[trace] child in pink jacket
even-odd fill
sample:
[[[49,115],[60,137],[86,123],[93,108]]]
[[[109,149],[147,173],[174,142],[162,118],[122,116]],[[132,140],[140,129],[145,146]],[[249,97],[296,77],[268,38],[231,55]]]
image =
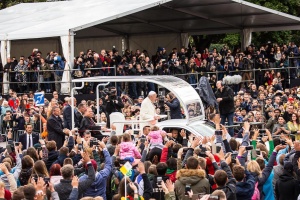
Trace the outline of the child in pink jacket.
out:
[[[164,145],[163,146],[163,141],[162,134],[165,134],[166,132],[162,130],[161,130],[156,126],[154,126],[151,130],[151,131],[148,135],[148,136],[150,139],[150,149],[156,148],[163,149]]]
[[[123,140],[120,145],[120,153],[119,155],[121,160],[122,160],[128,157],[132,157],[136,159],[140,159],[141,157],[141,155],[136,146],[132,143],[130,134],[125,133],[123,136]]]

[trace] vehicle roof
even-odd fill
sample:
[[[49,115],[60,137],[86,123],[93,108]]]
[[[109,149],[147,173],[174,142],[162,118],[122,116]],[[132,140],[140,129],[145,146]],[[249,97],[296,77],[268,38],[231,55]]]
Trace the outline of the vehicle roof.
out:
[[[172,126],[176,125],[181,126],[185,126],[197,124],[201,123],[201,124],[205,122],[204,120],[199,120],[189,123],[188,124],[188,120],[184,119],[169,119],[171,120],[166,120],[158,123],[158,125],[168,126]]]

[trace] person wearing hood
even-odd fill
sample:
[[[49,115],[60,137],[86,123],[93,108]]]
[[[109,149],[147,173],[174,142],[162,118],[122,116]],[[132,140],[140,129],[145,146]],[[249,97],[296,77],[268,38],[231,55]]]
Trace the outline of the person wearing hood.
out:
[[[293,165],[292,163],[287,161],[287,162],[284,163],[284,171],[282,175],[281,175],[276,183],[275,190],[276,196],[278,200],[292,200],[297,199],[300,192],[300,189],[298,181],[294,178],[293,173]],[[298,165],[300,165],[300,162],[298,162]]]
[[[210,185],[209,180],[205,178],[206,174],[204,170],[200,169],[199,162],[197,158],[193,157],[189,157],[187,160],[186,165],[186,169],[181,169],[177,171],[175,186],[175,192],[177,195],[178,199],[184,200],[188,200],[190,198],[184,194],[187,186],[189,186],[191,190],[192,190],[194,195],[198,197],[198,194],[201,193],[210,194]]]
[[[95,171],[96,171],[95,178],[94,182],[91,185],[88,189],[84,191],[83,196],[95,197],[99,196],[103,197],[104,200],[106,200],[106,187],[107,179],[109,176],[111,172],[112,168],[112,160],[104,142],[99,142],[100,148],[101,148],[105,158],[105,162],[104,169],[103,169],[98,172],[97,171],[97,165],[96,161],[92,160],[91,161]],[[88,175],[86,174],[79,178],[79,181],[83,181],[87,179],[88,177]]]
[[[140,153],[136,147],[132,142],[131,140],[131,136],[129,134],[125,133],[123,136],[123,142],[121,142],[120,147],[120,155],[119,155],[121,160],[122,160],[128,157],[132,157],[138,159],[142,158]]]

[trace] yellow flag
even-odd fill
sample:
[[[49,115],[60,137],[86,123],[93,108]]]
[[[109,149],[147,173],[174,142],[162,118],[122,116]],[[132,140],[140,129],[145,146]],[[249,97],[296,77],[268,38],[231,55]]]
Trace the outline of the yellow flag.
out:
[[[126,162],[120,169],[120,171],[124,174],[122,175],[126,175],[128,172],[129,171],[133,168],[132,167],[130,163],[128,162]]]

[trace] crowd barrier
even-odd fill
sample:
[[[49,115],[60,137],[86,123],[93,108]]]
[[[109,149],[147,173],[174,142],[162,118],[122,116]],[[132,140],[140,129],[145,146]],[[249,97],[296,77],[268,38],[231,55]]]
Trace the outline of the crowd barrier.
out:
[[[243,73],[252,73],[252,79],[243,79],[242,82],[243,83],[251,82],[256,83],[257,79],[257,72],[263,72],[273,70],[276,72],[286,73],[287,83],[288,86],[292,85],[296,85],[300,82],[294,81],[298,77],[300,77],[299,63],[300,57],[288,57],[288,67],[280,67],[261,69],[256,69],[255,63],[253,63],[253,69],[249,70],[220,71],[217,70],[213,72],[202,72],[175,74],[170,74],[183,79],[190,83],[192,86],[197,87],[199,79],[203,76],[210,78],[214,75],[216,76],[216,81],[218,81],[219,77],[223,77],[229,75],[234,75],[236,74],[243,75]],[[58,82],[63,83],[67,83],[71,84],[71,81],[74,77],[74,73],[78,69],[66,69],[64,70],[48,70],[26,71],[27,80],[26,83],[30,90],[40,90],[45,88],[47,84],[50,84],[52,91],[55,90],[55,83],[57,83],[54,78],[54,73],[61,71],[65,72],[69,72],[68,76],[71,78],[68,80],[62,80]],[[0,72],[0,77],[2,89],[1,91],[2,95],[7,94],[10,88],[15,89],[20,87],[24,83],[15,81],[15,74],[21,72],[16,72],[8,72],[6,77],[5,72]],[[51,72],[52,76],[51,81],[45,80],[42,77],[44,72]],[[89,71],[93,72],[103,70],[103,68],[86,68],[85,71]],[[107,67],[104,69],[112,69],[113,73],[108,75],[112,75],[116,76],[116,66],[112,67]],[[194,78],[191,83],[190,78]]]

